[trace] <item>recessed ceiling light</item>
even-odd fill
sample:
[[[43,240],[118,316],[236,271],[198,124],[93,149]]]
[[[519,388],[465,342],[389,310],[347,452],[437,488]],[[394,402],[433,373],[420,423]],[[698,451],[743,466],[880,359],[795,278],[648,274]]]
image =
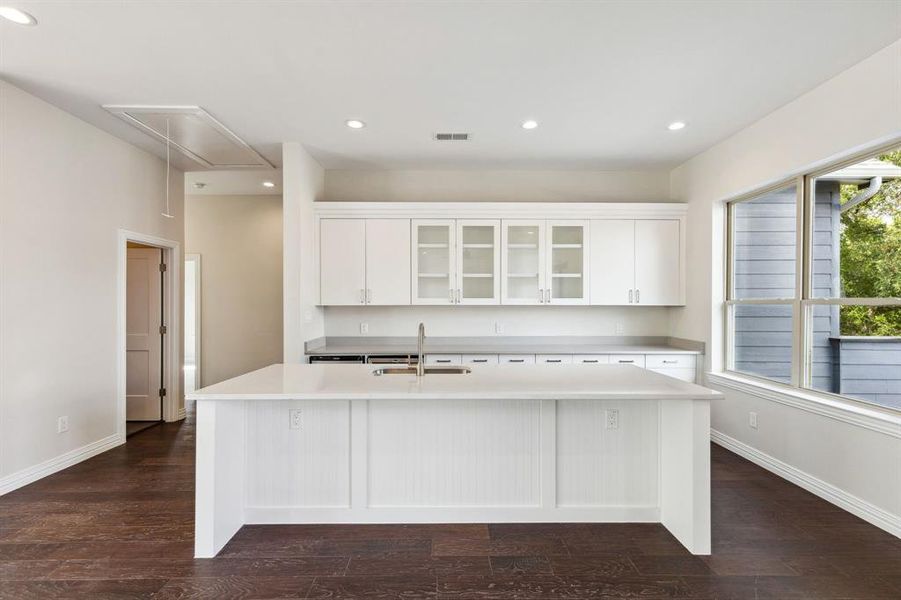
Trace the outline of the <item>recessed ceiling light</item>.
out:
[[[671,131],[677,131],[682,129],[686,127],[686,123],[681,121],[677,121],[673,122],[668,125],[668,129]]]
[[[14,23],[21,25],[32,26],[37,24],[36,19],[31,15],[25,12],[15,8],[6,6],[0,6],[0,17],[4,18]]]
[[[529,130],[537,128],[538,124],[537,121],[533,120],[526,120],[520,125],[524,129]]]
[[[268,188],[273,188],[275,187],[275,183],[271,181],[265,181],[261,184],[265,187]]]
[[[346,125],[353,129],[361,129],[365,127],[365,123],[360,120],[352,119],[346,121]]]

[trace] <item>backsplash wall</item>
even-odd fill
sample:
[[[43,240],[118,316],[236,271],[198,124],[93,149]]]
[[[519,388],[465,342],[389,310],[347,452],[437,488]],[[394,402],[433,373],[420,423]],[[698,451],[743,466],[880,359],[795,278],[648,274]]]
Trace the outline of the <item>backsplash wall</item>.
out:
[[[425,323],[427,335],[444,337],[502,335],[509,336],[572,335],[596,336],[633,335],[669,336],[670,307],[530,306],[435,306],[367,307],[348,306],[344,307],[326,307],[325,312],[325,336],[415,336],[419,321]],[[368,334],[362,334],[360,324],[368,323]],[[501,332],[496,331],[498,322],[502,328]]]

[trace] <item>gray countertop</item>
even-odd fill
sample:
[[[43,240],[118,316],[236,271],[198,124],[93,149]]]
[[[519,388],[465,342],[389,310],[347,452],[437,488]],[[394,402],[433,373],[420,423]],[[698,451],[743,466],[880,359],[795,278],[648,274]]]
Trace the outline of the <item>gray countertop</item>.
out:
[[[544,336],[524,337],[453,338],[426,338],[424,352],[430,354],[703,354],[703,343],[662,337],[614,337]],[[320,338],[307,343],[306,355],[392,355],[417,354],[416,338],[396,337],[365,338],[357,337],[340,337],[336,338]]]

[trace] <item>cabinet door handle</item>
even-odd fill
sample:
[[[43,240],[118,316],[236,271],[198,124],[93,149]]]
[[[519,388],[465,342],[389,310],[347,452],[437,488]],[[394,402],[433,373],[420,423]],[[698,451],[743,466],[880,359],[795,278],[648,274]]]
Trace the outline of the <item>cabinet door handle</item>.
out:
[[[629,303],[633,303],[633,290],[631,289],[629,289],[628,295],[628,299]]]
[[[360,289],[360,302],[361,304],[365,304],[365,289]]]
[[[635,291],[635,301],[636,303],[640,303],[640,291],[641,290],[637,289]]]
[[[549,289],[551,288],[545,289],[545,302],[550,304],[551,300],[551,289]]]
[[[458,288],[456,291],[456,302],[458,305],[461,301],[461,290]]]
[[[450,288],[449,291],[449,301],[450,303],[454,303],[454,292],[453,288]]]
[[[371,289],[367,288],[366,293],[366,302],[367,304],[371,303]]]
[[[540,288],[539,287],[538,293],[538,297],[539,303],[544,303],[544,290]]]

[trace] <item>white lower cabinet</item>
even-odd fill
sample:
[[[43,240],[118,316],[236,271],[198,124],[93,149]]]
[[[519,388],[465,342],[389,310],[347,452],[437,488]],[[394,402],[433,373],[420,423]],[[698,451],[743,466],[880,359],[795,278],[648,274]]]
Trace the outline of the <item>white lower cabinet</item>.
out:
[[[498,364],[499,360],[498,355],[484,354],[464,354],[461,361],[465,364]]]
[[[571,364],[573,361],[573,355],[565,354],[540,354],[536,356],[536,362],[540,364]]]
[[[462,364],[463,358],[461,354],[427,354],[425,358],[425,365],[443,365],[452,364],[457,365]]]
[[[506,354],[502,355],[499,355],[499,364],[535,364],[536,360],[536,356],[533,354]]]
[[[645,355],[633,354],[629,354],[625,355],[610,355],[610,364],[631,364],[643,368],[646,366]]]
[[[590,354],[586,355],[573,355],[573,362],[579,364],[609,364],[610,359],[609,355],[597,355]]]

